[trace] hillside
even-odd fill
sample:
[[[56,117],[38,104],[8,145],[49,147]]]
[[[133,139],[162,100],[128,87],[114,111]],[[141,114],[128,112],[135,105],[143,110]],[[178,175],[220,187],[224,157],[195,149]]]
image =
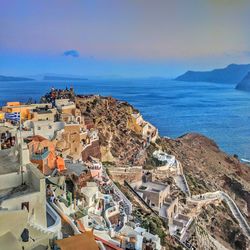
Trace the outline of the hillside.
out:
[[[197,194],[219,190],[225,191],[233,197],[240,208],[245,212],[249,220],[250,212],[250,167],[241,163],[237,158],[237,156],[230,156],[220,150],[216,143],[208,138],[199,134],[187,134],[175,140],[169,139],[161,139],[160,144],[166,151],[176,156],[182,163],[192,194]]]
[[[236,89],[246,91],[250,91],[250,72],[248,72],[248,74],[237,84]]]
[[[219,190],[227,192],[235,201],[246,218],[250,221],[250,168],[246,165],[241,163],[236,156],[230,156],[220,150],[216,143],[208,138],[199,134],[188,134],[176,139],[159,138],[146,149],[142,135],[136,131],[134,127],[130,125],[131,118],[131,114],[139,112],[126,102],[119,101],[111,97],[91,96],[79,96],[75,98],[77,104],[86,120],[99,130],[101,153],[103,162],[108,162],[115,166],[136,166],[140,165],[151,169],[156,167],[152,162],[152,154],[159,146],[164,151],[175,156],[181,163],[188,183],[191,191],[192,195]],[[231,211],[226,207],[217,206],[215,207],[204,207],[205,210],[201,210],[201,218],[205,217],[204,213],[207,214],[205,221],[201,219],[203,229],[208,231],[211,235],[224,245],[229,246],[233,249],[240,244],[238,241],[242,241],[242,245],[246,246],[248,240],[241,230],[237,221],[232,218]],[[219,214],[216,218],[217,223],[211,228],[207,222],[214,221],[213,214]],[[221,225],[217,222],[221,220],[228,220]],[[227,222],[232,224],[232,230],[227,227]],[[229,234],[233,230],[233,234]],[[248,249],[244,247],[241,249]]]
[[[181,75],[174,80],[180,81],[195,82],[210,82],[219,83],[232,84],[236,84],[240,82],[250,70],[250,64],[243,65],[231,64],[227,66],[227,67],[219,69],[215,69],[211,71],[203,71],[205,72],[199,71],[188,71],[182,75]]]
[[[61,81],[84,81],[88,79],[86,78],[77,77],[69,76],[63,76],[49,75],[45,75],[44,77],[43,75],[43,80]]]
[[[0,75],[0,81],[30,81],[35,79],[33,79],[24,77],[20,77],[6,76]]]
[[[160,147],[169,154],[173,154],[182,164],[193,195],[210,191],[223,190],[235,197],[236,201],[242,209],[250,215],[250,168],[246,165],[241,163],[236,157],[230,156],[220,150],[214,141],[200,134],[187,134],[176,139],[161,138],[157,139],[157,145],[153,143],[149,148],[144,148],[144,140],[141,134],[137,133],[133,128],[128,126],[132,113],[139,112],[126,102],[122,102],[110,97],[93,96],[89,98],[76,97],[77,106],[81,109],[82,114],[93,122],[95,128],[99,130],[102,157],[102,161],[106,161],[113,162],[119,165],[145,165],[146,161],[152,156],[153,148]]]
[[[130,119],[132,113],[137,112],[133,107],[126,102],[121,102],[111,97],[107,97],[93,96],[94,97],[86,98],[76,97],[76,103],[79,108],[84,116],[94,124],[94,127],[98,129],[99,133],[101,148],[102,157],[102,161],[116,162],[118,164],[140,164],[144,162],[145,158],[145,154],[141,153],[143,150],[143,143],[144,141],[142,137],[132,129],[128,128],[128,122]]]

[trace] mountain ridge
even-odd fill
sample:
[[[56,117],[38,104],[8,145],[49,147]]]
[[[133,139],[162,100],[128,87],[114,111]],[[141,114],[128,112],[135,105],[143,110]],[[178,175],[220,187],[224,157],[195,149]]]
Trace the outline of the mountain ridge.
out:
[[[0,75],[0,81],[33,81],[34,79],[26,77],[20,77],[8,76]]]
[[[223,68],[221,68],[208,71],[192,71],[190,70],[174,79],[178,81],[197,82],[210,82],[217,83],[232,84],[236,84],[240,82],[246,75],[250,70],[250,64],[231,64]]]

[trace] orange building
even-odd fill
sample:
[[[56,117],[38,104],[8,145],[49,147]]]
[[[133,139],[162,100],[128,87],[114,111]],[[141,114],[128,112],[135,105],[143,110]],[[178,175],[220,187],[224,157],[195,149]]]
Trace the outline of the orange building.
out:
[[[0,121],[4,120],[5,118],[5,112],[1,111],[0,112]]]
[[[7,102],[7,106],[3,106],[2,109],[5,113],[11,113],[16,112],[21,113],[21,119],[23,120],[30,119],[30,106],[28,105],[21,105],[21,103],[19,102]]]
[[[7,106],[20,106],[22,104],[19,102],[7,102]]]
[[[56,155],[55,151],[55,147],[53,143],[47,139],[41,136],[36,136],[29,138],[29,141],[28,146],[30,153],[30,159],[32,163],[38,164],[38,167],[43,174],[48,175],[50,175],[56,167],[59,171],[63,171],[65,170],[65,166],[64,159]]]

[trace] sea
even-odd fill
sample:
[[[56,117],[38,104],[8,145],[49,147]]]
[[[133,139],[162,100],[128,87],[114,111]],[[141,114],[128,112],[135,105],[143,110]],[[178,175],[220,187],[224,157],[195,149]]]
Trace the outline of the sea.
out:
[[[229,84],[221,84],[202,82],[183,82],[165,79],[151,78],[145,79],[107,79],[87,80],[75,82],[59,81],[22,81],[0,82],[0,106],[4,105],[8,101],[17,101],[26,102],[31,98],[39,102],[41,96],[50,90],[51,87],[57,88],[74,87],[76,93],[81,94],[99,94],[105,96],[112,96],[120,100],[127,101],[135,107],[140,110],[144,118],[150,122],[158,128],[161,136],[163,136],[175,138],[187,133],[194,132],[203,134],[214,140],[219,146],[224,151],[231,155],[236,154],[241,158],[250,159],[250,92],[246,92],[235,90],[233,85]]]

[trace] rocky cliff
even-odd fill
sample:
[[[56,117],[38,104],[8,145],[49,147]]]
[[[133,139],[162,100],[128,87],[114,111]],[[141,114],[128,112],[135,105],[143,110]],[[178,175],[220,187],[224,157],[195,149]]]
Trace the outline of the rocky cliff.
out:
[[[76,103],[86,120],[91,121],[93,125],[99,132],[101,151],[101,155],[102,161],[114,162],[119,165],[120,164],[127,165],[125,164],[140,165],[144,163],[146,157],[144,144],[145,142],[141,134],[137,132],[128,126],[132,113],[139,112],[126,102],[122,102],[110,97],[91,96],[87,97],[82,97],[78,96],[76,99]]]
[[[201,82],[210,82],[219,83],[236,84],[240,81],[241,81],[244,76],[250,71],[250,64],[243,65],[231,64],[226,67],[221,69],[217,69],[210,71],[203,71],[205,72],[197,71],[188,71],[182,75],[176,78],[176,80],[180,81]]]
[[[250,216],[250,166],[243,164],[237,159],[237,156],[230,156],[220,150],[216,143],[208,138],[199,134],[187,134],[174,140],[170,139],[161,139],[159,144],[163,147],[164,150],[176,156],[177,159],[182,162],[182,163],[192,194],[197,194],[219,190],[223,190],[230,194],[235,200],[242,210],[248,216]]]
[[[248,74],[237,84],[236,89],[246,91],[250,91],[250,72],[248,72]]]
[[[81,110],[82,114],[91,125],[99,130],[100,141],[102,160],[110,162],[115,166],[124,165],[141,165],[148,168],[153,168],[156,166],[151,162],[152,154],[155,150],[160,148],[166,152],[175,156],[181,162],[192,194],[198,194],[220,190],[227,192],[236,202],[242,212],[249,221],[250,209],[250,167],[240,162],[236,156],[230,156],[220,150],[216,143],[208,138],[199,134],[187,134],[176,139],[158,138],[155,143],[151,143],[148,148],[145,145],[145,140],[136,126],[131,126],[131,114],[139,112],[126,102],[122,102],[110,97],[91,96],[85,97],[79,95],[76,99],[76,104]],[[207,230],[216,238],[220,238],[221,242],[227,242],[230,237],[227,226],[221,227],[217,224],[214,233],[211,228],[207,226]],[[247,239],[242,233],[238,224],[234,220],[233,227],[233,231],[239,234],[233,236],[236,241],[242,240],[245,246]],[[220,208],[213,207],[217,214],[216,220],[219,221],[225,217],[231,220],[232,215],[228,209],[224,211],[226,213],[224,217],[220,214]],[[213,220],[212,215],[208,214],[207,220]],[[234,246],[231,241],[229,246]]]
[[[110,97],[90,96],[92,97],[76,97],[76,104],[81,110],[83,116],[92,121],[94,127],[99,130],[102,161],[112,162],[118,165],[144,165],[150,163],[150,159],[154,150],[160,147],[169,154],[173,154],[182,164],[192,193],[197,194],[211,191],[224,190],[231,194],[243,211],[250,215],[250,167],[240,162],[236,156],[230,156],[220,150],[216,143],[208,138],[199,134],[187,134],[176,139],[159,138],[156,143],[152,143],[149,147],[145,148],[145,141],[140,133],[136,132],[132,127],[128,125],[131,118],[131,114],[139,112],[126,102],[122,102]]]

